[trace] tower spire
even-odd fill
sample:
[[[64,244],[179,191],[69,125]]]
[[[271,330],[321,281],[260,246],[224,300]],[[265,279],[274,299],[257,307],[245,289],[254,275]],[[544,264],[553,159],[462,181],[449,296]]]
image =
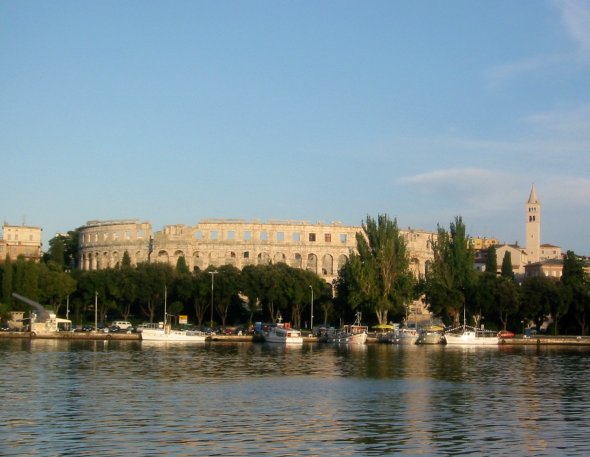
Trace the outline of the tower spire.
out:
[[[536,189],[534,184],[533,184],[531,189],[528,201],[528,204],[533,204],[535,205],[540,204],[537,194]]]
[[[541,205],[537,195],[536,189],[533,183],[528,201],[526,205],[526,251],[529,263],[539,262],[540,258],[541,221]]]

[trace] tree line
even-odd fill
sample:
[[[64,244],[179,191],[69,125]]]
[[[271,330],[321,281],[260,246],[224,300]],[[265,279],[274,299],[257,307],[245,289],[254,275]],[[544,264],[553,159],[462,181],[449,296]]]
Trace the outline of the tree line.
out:
[[[229,264],[190,272],[182,256],[175,266],[147,262],[132,266],[127,252],[117,267],[102,270],[84,271],[74,268],[77,251],[77,232],[55,237],[41,262],[26,261],[20,257],[13,262],[8,256],[0,267],[2,278],[2,299],[0,315],[25,307],[12,299],[12,291],[47,305],[57,314],[64,315],[66,305],[74,323],[92,322],[95,312],[102,322],[119,318],[136,322],[164,320],[164,305],[169,316],[187,315],[197,326],[249,324],[256,321],[275,322],[281,318],[300,328],[308,327],[314,313],[314,323],[339,325],[352,320],[355,313],[360,310],[367,324],[383,324],[412,318],[407,314],[413,301],[424,300],[433,316],[450,325],[459,325],[464,319],[468,325],[522,332],[525,327],[540,327],[550,317],[552,333],[588,334],[587,314],[590,309],[590,283],[583,260],[570,251],[565,255],[562,278],[532,277],[517,281],[513,273],[509,252],[502,260],[499,275],[495,247],[488,248],[485,272],[475,271],[474,252],[461,217],[456,217],[447,230],[440,226],[432,243],[434,257],[422,277],[416,277],[411,270],[407,243],[395,220],[383,214],[374,219],[368,215],[356,237],[357,247],[342,268],[334,284],[328,284],[313,272],[290,267],[284,263],[247,266],[240,270]]]

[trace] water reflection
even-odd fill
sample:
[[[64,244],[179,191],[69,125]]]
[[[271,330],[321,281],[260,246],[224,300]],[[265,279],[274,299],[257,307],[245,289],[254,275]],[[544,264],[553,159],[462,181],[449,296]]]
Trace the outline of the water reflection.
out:
[[[402,454],[457,455],[477,452],[492,455],[522,455],[587,454],[586,437],[590,431],[588,368],[590,351],[583,349],[514,348],[400,347],[393,345],[370,345],[359,347],[308,345],[291,347],[245,343],[211,343],[179,346],[120,341],[68,341],[38,340],[0,340],[0,353],[5,368],[0,372],[2,415],[0,431],[3,455],[257,455],[268,456],[301,455],[383,455]]]

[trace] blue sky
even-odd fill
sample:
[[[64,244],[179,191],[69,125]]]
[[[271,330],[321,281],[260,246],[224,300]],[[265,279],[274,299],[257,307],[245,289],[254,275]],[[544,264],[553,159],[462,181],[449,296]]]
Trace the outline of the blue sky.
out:
[[[0,157],[3,170],[0,215],[6,223],[42,226],[46,241],[57,232],[75,229],[90,220],[132,218],[151,221],[156,231],[168,224],[194,224],[204,218],[288,219],[359,224],[367,217],[385,213],[398,219],[399,226],[433,230],[462,215],[469,234],[524,244],[524,207],[533,182],[542,204],[542,240],[590,256],[590,1],[366,1],[63,1],[1,0],[0,7]]]

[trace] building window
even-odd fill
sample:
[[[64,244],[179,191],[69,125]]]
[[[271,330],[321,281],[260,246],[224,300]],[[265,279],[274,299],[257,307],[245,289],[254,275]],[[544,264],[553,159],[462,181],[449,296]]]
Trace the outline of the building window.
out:
[[[263,241],[267,241],[268,239],[268,233],[267,231],[264,231],[260,232],[260,240]]]
[[[231,230],[227,232],[227,240],[232,241],[235,239],[235,231]]]
[[[245,231],[243,235],[244,242],[245,241],[251,241],[252,237],[252,232],[250,231]]]
[[[292,235],[292,241],[297,242],[299,242],[301,238],[300,233],[301,232],[293,232]]]
[[[346,243],[347,241],[347,234],[340,234],[340,242],[342,243]]]
[[[281,242],[284,241],[284,232],[277,232],[276,236],[277,240],[277,241]]]
[[[210,233],[210,240],[214,240],[214,241],[218,239],[218,232],[216,230],[212,230]]]
[[[316,234],[314,233],[309,233],[308,241],[309,240],[311,242],[315,242],[316,240]]]
[[[331,234],[328,233],[324,235],[324,241],[327,243],[331,243]]]
[[[244,251],[243,254],[243,258],[245,259],[249,259],[249,251]]]
[[[199,241],[203,239],[203,234],[201,230],[197,230],[195,233],[195,239]]]
[[[137,232],[137,238],[143,238],[144,234],[144,230],[143,229],[139,229]]]

